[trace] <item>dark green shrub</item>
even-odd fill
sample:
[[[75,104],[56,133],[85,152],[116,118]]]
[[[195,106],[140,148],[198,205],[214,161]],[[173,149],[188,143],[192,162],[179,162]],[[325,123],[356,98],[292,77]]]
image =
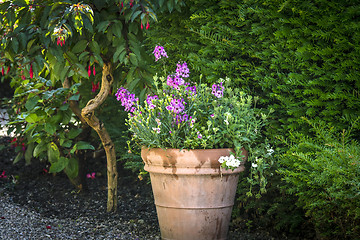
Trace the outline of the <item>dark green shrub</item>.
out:
[[[289,184],[287,192],[298,197],[297,205],[304,208],[307,214],[315,225],[319,234],[328,238],[345,239],[360,239],[360,146],[358,142],[351,140],[350,135],[350,130],[339,133],[323,122],[316,124],[311,121],[307,121],[311,126],[315,134],[312,138],[299,133],[292,135],[289,143],[290,147],[288,151],[282,156],[281,162],[282,166],[279,170],[284,180]]]
[[[300,129],[299,117],[304,116],[324,119],[340,129],[359,115],[360,104],[359,99],[360,76],[359,67],[360,35],[358,30],[360,26],[360,2],[353,0],[304,0],[296,0],[292,1],[278,0],[263,1],[258,0],[226,1],[187,0],[188,8],[169,16],[159,16],[160,23],[150,35],[153,44],[159,42],[167,48],[181,52],[181,57],[188,62],[191,71],[201,73],[211,82],[221,77],[228,77],[233,80],[233,84],[261,97],[262,104],[273,107],[276,112],[271,133],[286,132],[290,129]]]

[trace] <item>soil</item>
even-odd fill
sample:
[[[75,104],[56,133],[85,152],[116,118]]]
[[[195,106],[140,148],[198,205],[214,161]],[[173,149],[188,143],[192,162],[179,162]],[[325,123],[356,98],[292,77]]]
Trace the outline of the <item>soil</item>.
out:
[[[152,192],[150,184],[145,180],[139,180],[136,175],[129,171],[119,168],[118,196],[118,210],[114,213],[106,213],[107,183],[105,164],[105,159],[93,159],[87,172],[96,172],[95,179],[87,178],[88,191],[79,193],[75,189],[66,176],[61,173],[55,175],[47,173],[48,167],[46,163],[42,163],[36,160],[31,164],[26,166],[23,160],[16,164],[11,163],[15,156],[14,150],[9,145],[10,138],[6,137],[0,137],[0,176],[4,170],[7,178],[0,178],[0,201],[5,192],[13,203],[30,209],[45,218],[81,220],[79,219],[95,219],[105,226],[117,221],[130,224],[126,227],[137,236],[144,236],[139,239],[160,239],[160,234]],[[266,233],[240,233],[238,229],[230,227],[229,239],[277,239],[270,236]]]

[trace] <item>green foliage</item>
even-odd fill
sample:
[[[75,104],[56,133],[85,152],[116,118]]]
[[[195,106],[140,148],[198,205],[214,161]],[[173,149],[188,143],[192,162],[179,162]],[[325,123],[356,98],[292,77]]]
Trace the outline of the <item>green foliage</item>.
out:
[[[356,239],[360,237],[360,148],[359,143],[350,139],[351,129],[344,131],[340,134],[323,122],[317,123],[307,120],[316,134],[313,138],[299,133],[293,134],[289,141],[290,148],[282,157],[281,161],[282,167],[278,169],[284,180],[290,184],[287,190],[289,193],[298,196],[297,204],[306,210],[306,215],[310,217],[312,221],[321,235],[333,238],[350,239]]]
[[[207,81],[212,82],[219,78],[230,77],[235,85],[249,92],[253,95],[260,96],[261,104],[275,109],[273,128],[268,130],[273,134],[281,131],[285,134],[290,129],[300,129],[299,117],[304,116],[322,119],[341,129],[359,115],[359,67],[358,55],[360,50],[359,19],[360,5],[358,1],[330,1],[326,0],[308,1],[289,1],[281,0],[261,1],[257,0],[231,1],[218,1],[191,0],[186,1],[188,8],[180,15],[163,16],[155,31],[149,32],[153,43],[159,42],[168,48],[175,48],[188,63],[191,71],[203,74]]]
[[[89,143],[77,140],[77,137],[81,134],[82,130],[78,123],[72,116],[72,112],[69,106],[69,101],[77,97],[77,84],[68,89],[62,88],[53,88],[50,80],[40,78],[36,81],[25,80],[16,88],[14,98],[16,108],[15,111],[20,112],[13,121],[9,124],[11,128],[15,129],[15,134],[26,140],[27,145],[25,152],[19,151],[18,156],[15,161],[19,160],[23,155],[28,164],[33,157],[49,161],[51,165],[49,171],[53,173],[65,170],[70,178],[75,178],[78,173],[78,164],[76,158],[75,152],[79,150],[88,149],[95,149]]]
[[[77,120],[69,106],[69,102],[61,103],[65,101],[75,101],[81,110],[91,98],[95,97],[96,87],[102,76],[95,72],[101,72],[104,62],[112,64],[112,72],[116,85],[125,84],[132,90],[141,92],[142,98],[152,86],[147,60],[150,58],[143,43],[147,31],[157,19],[154,11],[167,11],[180,10],[183,1],[168,0],[164,1],[121,1],[117,0],[95,1],[67,1],[31,0],[22,1],[16,0],[11,0],[0,3],[0,15],[1,19],[0,28],[0,66],[2,70],[2,74],[11,79],[11,86],[17,89],[13,101],[16,105],[14,113],[16,120],[17,134],[26,137],[22,140],[27,144],[25,153],[21,153],[21,146],[18,146],[19,154],[15,161],[20,160],[23,154],[28,162],[32,156],[51,161],[51,172],[65,171],[69,176],[76,176],[78,167],[75,156],[78,151],[89,149],[94,150],[93,146],[88,143],[75,140],[83,128],[82,122]],[[110,131],[111,135],[120,138],[119,132]],[[116,130],[114,122],[109,121],[109,126]],[[74,86],[69,90],[62,87],[69,84]],[[93,86],[93,93],[90,92],[90,82]],[[109,120],[109,116],[104,116],[100,119]],[[104,110],[98,109],[98,113]]]

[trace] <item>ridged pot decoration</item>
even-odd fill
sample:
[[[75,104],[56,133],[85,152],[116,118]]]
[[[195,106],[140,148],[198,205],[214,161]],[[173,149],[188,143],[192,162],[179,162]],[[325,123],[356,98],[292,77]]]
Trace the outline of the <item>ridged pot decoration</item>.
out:
[[[217,160],[222,156],[229,156],[233,149],[200,149],[190,150],[168,149],[152,148],[154,149],[142,148],[141,155],[145,165],[145,170],[149,172],[150,176],[162,239],[191,240],[195,240],[226,239],[237,187],[238,180],[240,172],[244,171],[244,161],[234,171],[230,170],[220,169],[220,164]],[[243,154],[245,156],[243,160],[247,159],[247,153],[244,149]]]

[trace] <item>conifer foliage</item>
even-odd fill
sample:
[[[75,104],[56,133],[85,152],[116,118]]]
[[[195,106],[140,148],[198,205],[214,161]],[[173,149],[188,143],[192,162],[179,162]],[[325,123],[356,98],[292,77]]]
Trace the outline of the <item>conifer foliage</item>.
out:
[[[213,81],[218,78],[227,76],[231,78],[235,84],[262,97],[263,103],[275,109],[278,120],[277,131],[281,128],[285,131],[299,128],[301,116],[320,118],[341,128],[359,115],[360,107],[359,94],[360,80],[360,62],[358,57],[360,49],[360,37],[359,32],[360,22],[360,3],[356,1],[301,0],[287,1],[272,0],[268,1],[251,0],[235,1],[215,1],[196,0],[187,2],[188,12],[182,13],[180,22],[173,16],[166,20],[173,23],[172,30],[168,28],[156,36],[156,41],[170,42],[175,43],[181,41],[181,45],[176,47],[182,51],[183,55],[191,67],[206,76],[208,81]],[[185,33],[185,37],[178,35]]]

